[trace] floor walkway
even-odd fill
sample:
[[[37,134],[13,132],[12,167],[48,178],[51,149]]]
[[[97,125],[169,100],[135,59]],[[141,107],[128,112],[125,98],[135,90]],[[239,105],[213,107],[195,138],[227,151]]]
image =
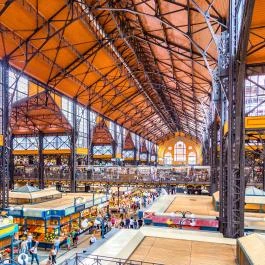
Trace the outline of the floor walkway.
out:
[[[100,239],[95,242],[91,247],[89,244],[89,239],[91,235],[86,235],[82,238],[80,238],[80,242],[78,246],[78,248],[74,248],[69,251],[65,251],[59,254],[57,258],[57,264],[63,264],[67,259],[67,264],[71,264],[74,263],[74,260],[76,253],[82,253],[85,255],[89,255],[93,252],[99,247],[107,241],[120,230],[118,229],[112,229],[110,232],[105,235],[105,239]],[[45,264],[47,263],[42,263]]]

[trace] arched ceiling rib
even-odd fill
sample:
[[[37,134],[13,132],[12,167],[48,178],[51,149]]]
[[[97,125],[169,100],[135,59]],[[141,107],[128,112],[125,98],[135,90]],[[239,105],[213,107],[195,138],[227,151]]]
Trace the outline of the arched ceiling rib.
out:
[[[0,58],[7,56],[10,64],[48,85],[88,106],[129,129],[153,141],[159,141],[178,130],[201,139],[205,125],[205,114],[203,108],[209,108],[211,88],[211,76],[209,72],[215,67],[217,54],[213,36],[220,31],[227,13],[228,0],[144,0],[95,1],[77,0],[70,1],[64,0],[51,1],[39,0],[16,0],[0,2]]]

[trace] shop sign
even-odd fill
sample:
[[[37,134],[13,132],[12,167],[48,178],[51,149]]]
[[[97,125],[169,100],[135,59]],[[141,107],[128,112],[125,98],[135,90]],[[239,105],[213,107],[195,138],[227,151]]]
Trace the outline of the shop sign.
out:
[[[50,215],[53,216],[62,216],[66,213],[65,212],[64,210],[51,210],[50,213],[51,211]]]
[[[89,208],[93,206],[93,201],[88,201],[90,202],[85,203],[85,208]]]
[[[83,205],[79,205],[75,207],[75,211],[78,212],[79,212],[85,209],[85,204],[81,204]]]
[[[16,216],[22,216],[23,214],[22,215],[22,210],[18,210],[14,209],[15,210],[9,210],[8,214],[9,212],[9,215]]]
[[[65,209],[65,216],[69,215],[75,212],[75,208],[76,207],[72,206]]]
[[[96,207],[100,208],[103,208],[109,205],[109,203],[107,202],[100,204]]]
[[[41,218],[45,216],[45,212],[43,212],[39,210],[28,209],[24,209],[24,216],[31,217],[41,217]]]

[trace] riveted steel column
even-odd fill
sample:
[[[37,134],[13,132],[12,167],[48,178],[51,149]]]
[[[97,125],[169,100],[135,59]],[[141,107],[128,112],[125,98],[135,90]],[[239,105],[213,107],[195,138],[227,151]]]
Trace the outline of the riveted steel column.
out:
[[[73,123],[72,123],[71,142],[71,150],[70,169],[71,183],[70,188],[71,192],[76,192],[76,151],[77,133],[77,100],[75,99],[73,100],[72,113],[72,117]]]
[[[44,162],[43,145],[44,135],[41,131],[38,136],[38,140],[39,144],[38,149],[38,157],[39,161],[38,168],[38,173],[39,187],[40,189],[44,189],[45,188],[44,177]]]
[[[9,116],[9,112],[10,108],[9,101],[9,67],[7,61],[3,60],[1,64],[1,75],[0,98],[0,135],[1,139],[0,144],[0,154],[1,152],[0,161],[0,208],[4,209],[4,208],[8,207],[9,203],[9,198],[8,194],[9,190],[9,182],[10,178],[9,173],[10,146],[10,139]]]
[[[14,177],[14,159],[13,148],[14,136],[13,134],[10,138],[10,155],[9,168],[9,172],[10,180],[9,185],[10,189],[14,189],[14,182],[15,184]]]

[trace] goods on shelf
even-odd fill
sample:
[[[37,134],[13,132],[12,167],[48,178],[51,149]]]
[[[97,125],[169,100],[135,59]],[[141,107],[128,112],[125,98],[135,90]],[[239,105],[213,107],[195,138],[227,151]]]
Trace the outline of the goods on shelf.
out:
[[[46,232],[45,241],[49,242],[53,242],[56,236],[52,233],[47,233]]]

